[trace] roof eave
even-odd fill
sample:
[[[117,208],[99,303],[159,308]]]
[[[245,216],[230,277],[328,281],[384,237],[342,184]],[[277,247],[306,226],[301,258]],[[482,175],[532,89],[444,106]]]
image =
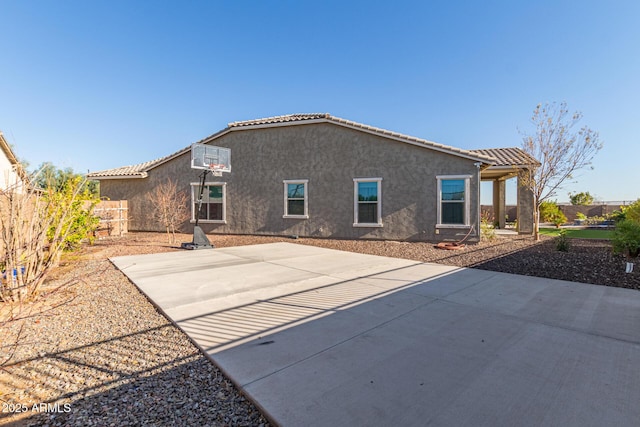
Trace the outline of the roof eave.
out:
[[[147,178],[148,174],[147,172],[140,172],[142,173],[123,175],[104,176],[89,174],[86,175],[87,178],[93,180],[107,180],[130,179],[142,179]]]

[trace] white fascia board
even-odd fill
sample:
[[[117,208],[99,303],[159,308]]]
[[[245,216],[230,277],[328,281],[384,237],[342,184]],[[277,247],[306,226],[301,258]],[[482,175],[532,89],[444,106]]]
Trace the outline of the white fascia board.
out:
[[[147,172],[142,172],[142,173],[134,175],[125,175],[111,176],[107,176],[95,177],[87,176],[87,179],[94,180],[108,180],[129,179],[142,179],[147,178],[148,175]]]
[[[258,129],[280,127],[299,125],[313,124],[322,123],[336,123],[325,118],[321,118],[319,119],[311,119],[292,121],[284,122],[280,122],[260,124],[240,126],[235,126],[228,129],[231,131],[238,131],[254,129]]]

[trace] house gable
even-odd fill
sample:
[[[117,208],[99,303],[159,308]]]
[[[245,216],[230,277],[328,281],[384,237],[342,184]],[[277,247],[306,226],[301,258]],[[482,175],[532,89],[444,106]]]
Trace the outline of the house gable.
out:
[[[287,127],[328,123],[411,145],[461,157],[481,163],[487,166],[492,164],[496,161],[492,156],[477,152],[457,148],[363,124],[333,116],[327,113],[314,113],[310,114],[293,114],[245,121],[233,122],[229,123],[227,128],[197,142],[204,144],[216,144],[216,141],[231,132],[273,128]],[[165,157],[139,164],[90,173],[88,177],[99,180],[114,179],[146,178],[149,171],[167,162],[190,151],[191,145]]]

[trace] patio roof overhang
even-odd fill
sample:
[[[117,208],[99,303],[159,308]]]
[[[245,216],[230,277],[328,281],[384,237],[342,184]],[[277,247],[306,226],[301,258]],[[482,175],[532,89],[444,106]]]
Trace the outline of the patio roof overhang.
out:
[[[520,171],[525,168],[521,166],[491,166],[481,171],[481,180],[507,180],[511,178],[517,177]]]

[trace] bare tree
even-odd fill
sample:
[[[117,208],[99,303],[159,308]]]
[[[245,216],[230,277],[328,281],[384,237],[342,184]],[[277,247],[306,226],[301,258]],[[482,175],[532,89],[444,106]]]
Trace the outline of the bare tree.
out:
[[[189,214],[188,205],[188,198],[184,191],[179,191],[175,181],[170,179],[165,182],[157,186],[152,192],[147,195],[147,201],[153,204],[156,208],[152,210],[152,219],[160,223],[166,230],[170,244],[174,243],[175,239],[175,233],[178,226],[187,219]]]
[[[530,120],[536,129],[530,134],[524,134],[522,149],[541,163],[538,167],[533,166],[521,172],[520,178],[522,185],[532,191],[534,202],[534,231],[535,239],[539,241],[540,204],[554,195],[568,179],[571,179],[576,171],[591,166],[591,162],[596,153],[602,148],[598,133],[585,126],[578,129],[577,125],[582,118],[581,112],[569,113],[566,103],[537,105]]]
[[[39,189],[29,185],[14,185],[0,192],[0,265],[2,272],[0,279],[0,302],[26,302],[36,298],[45,279],[59,263],[62,253],[68,246],[70,237],[76,230],[78,221],[85,215],[91,212],[80,209],[84,182],[79,178],[71,181],[61,192],[53,188]]]

